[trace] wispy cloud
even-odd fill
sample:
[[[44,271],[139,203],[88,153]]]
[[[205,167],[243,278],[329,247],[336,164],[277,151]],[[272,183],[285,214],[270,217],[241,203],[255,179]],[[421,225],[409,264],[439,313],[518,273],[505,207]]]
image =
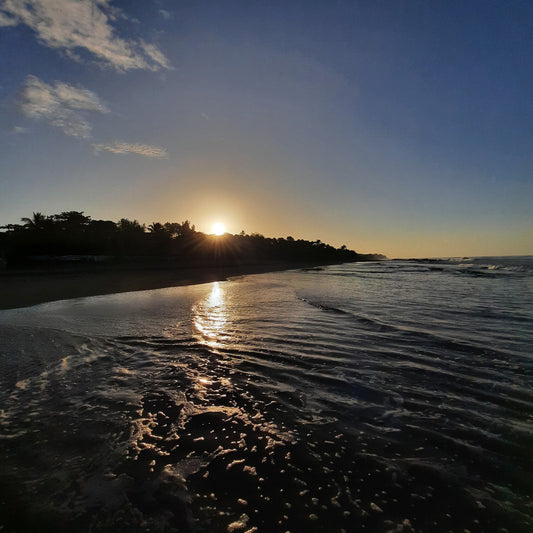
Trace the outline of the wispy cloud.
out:
[[[93,147],[98,151],[104,150],[116,154],[122,154],[131,153],[153,158],[166,158],[168,154],[165,149],[155,146],[143,144],[129,143],[117,141],[113,141],[108,143],[93,144]]]
[[[19,126],[13,126],[9,132],[10,135],[17,135],[24,134],[28,132],[27,128]]]
[[[111,7],[109,0],[4,0],[0,7],[0,26],[13,26],[24,24],[31,28],[37,35],[40,42],[47,46],[65,51],[72,57],[79,60],[76,51],[86,50],[103,63],[121,71],[132,69],[145,69],[154,71],[170,68],[170,63],[163,53],[154,45],[140,40],[125,39],[118,36],[112,24],[116,21],[119,11]]]
[[[7,12],[3,11],[6,8],[2,7],[0,11],[0,26],[15,26],[19,24],[18,20],[14,17],[10,16]]]
[[[34,76],[29,76],[19,92],[18,105],[23,114],[30,118],[43,120],[60,129],[69,136],[88,140],[91,136],[91,125],[84,116],[89,112],[108,113],[108,109],[95,93],[82,87],[77,87],[58,81],[52,84],[48,84]],[[116,154],[125,154],[130,153],[153,158],[166,158],[168,154],[164,148],[151,145],[118,141],[91,144],[97,152],[103,150]],[[17,127],[17,132],[24,132],[23,128]]]
[[[43,119],[52,125],[61,129],[66,134],[73,137],[84,138],[90,138],[91,126],[84,117],[82,113],[88,111],[103,113],[109,112],[96,94],[86,89],[60,82],[50,85],[33,76],[29,76],[20,91],[19,102],[20,109],[26,116],[36,119]]]
[[[164,9],[160,9],[159,12],[160,15],[163,19],[168,20],[172,20],[173,18],[173,17],[172,13]]]

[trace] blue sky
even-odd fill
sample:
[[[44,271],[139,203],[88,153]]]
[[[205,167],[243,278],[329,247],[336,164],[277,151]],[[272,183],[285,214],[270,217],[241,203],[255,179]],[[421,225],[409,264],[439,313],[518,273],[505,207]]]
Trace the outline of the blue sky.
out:
[[[391,257],[520,254],[533,254],[533,97],[533,4],[528,2],[450,1],[316,2],[214,1],[6,0],[0,4],[0,224],[13,223],[37,210],[46,214],[76,209],[99,219],[137,218],[143,223],[190,220],[205,232],[219,219],[229,230],[316,239],[366,252],[382,252]]]

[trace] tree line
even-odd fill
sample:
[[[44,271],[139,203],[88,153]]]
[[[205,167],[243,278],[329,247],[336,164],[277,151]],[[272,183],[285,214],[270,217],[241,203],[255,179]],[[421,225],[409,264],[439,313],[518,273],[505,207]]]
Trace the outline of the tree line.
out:
[[[359,254],[343,245],[339,249],[318,240],[312,241],[291,238],[268,238],[256,233],[249,235],[243,232],[237,235],[226,234],[221,236],[208,235],[198,231],[190,221],[161,223],[155,222],[147,226],[136,221],[123,218],[116,222],[108,220],[94,220],[82,212],[66,211],[52,215],[45,215],[36,211],[32,217],[21,219],[22,224],[10,224],[0,227],[0,256],[7,267],[17,267],[42,262],[52,262],[60,260],[79,261],[138,261],[150,259],[158,260],[166,259],[177,265],[198,265],[256,263],[264,261],[327,262],[360,261],[385,258],[376,254]]]

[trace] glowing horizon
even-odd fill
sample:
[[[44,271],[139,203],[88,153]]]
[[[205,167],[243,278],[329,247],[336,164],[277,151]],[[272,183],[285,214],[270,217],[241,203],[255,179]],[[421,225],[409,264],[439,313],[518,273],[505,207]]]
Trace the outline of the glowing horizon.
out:
[[[161,0],[158,10],[151,3],[83,2],[37,0],[29,3],[3,2],[0,13],[4,62],[0,66],[0,225],[14,224],[36,212],[51,214],[75,209],[101,220],[137,219],[146,224],[187,219],[209,234],[213,221],[224,220],[226,232],[316,240],[366,253],[382,253],[390,257],[533,254],[532,132],[527,112],[533,85],[533,73],[523,51],[533,48],[533,37],[526,23],[533,18],[533,3],[513,7],[490,2],[475,10],[467,3],[442,3],[425,10],[417,4],[335,2],[301,3],[177,3]]]
[[[224,224],[220,222],[217,222],[212,225],[211,231],[213,235],[219,236],[223,235],[225,233],[226,229]]]

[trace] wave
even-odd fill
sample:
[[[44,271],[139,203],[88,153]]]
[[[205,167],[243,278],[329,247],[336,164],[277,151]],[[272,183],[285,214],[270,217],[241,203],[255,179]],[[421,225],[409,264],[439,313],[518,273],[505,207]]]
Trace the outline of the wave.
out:
[[[1,497],[5,504],[0,517],[8,530],[111,530],[116,529],[191,532],[309,530],[494,530],[531,531],[533,522],[530,506],[533,434],[532,360],[527,350],[529,308],[509,305],[505,297],[514,285],[491,283],[493,309],[478,298],[471,307],[461,307],[449,294],[467,294],[456,287],[479,287],[477,282],[428,270],[398,276],[402,268],[371,268],[376,278],[357,282],[367,265],[354,265],[321,271],[256,276],[200,289],[191,288],[79,302],[3,316],[0,326],[0,401]],[[513,332],[487,340],[471,331],[488,319],[504,334],[510,323],[526,340],[512,344]]]
[[[425,263],[435,263],[445,265],[456,266],[463,269],[473,269],[482,271],[487,270],[500,272],[529,273],[533,272],[533,256],[510,256],[508,257],[485,257],[463,258],[444,259],[432,260],[425,260],[419,261]]]

